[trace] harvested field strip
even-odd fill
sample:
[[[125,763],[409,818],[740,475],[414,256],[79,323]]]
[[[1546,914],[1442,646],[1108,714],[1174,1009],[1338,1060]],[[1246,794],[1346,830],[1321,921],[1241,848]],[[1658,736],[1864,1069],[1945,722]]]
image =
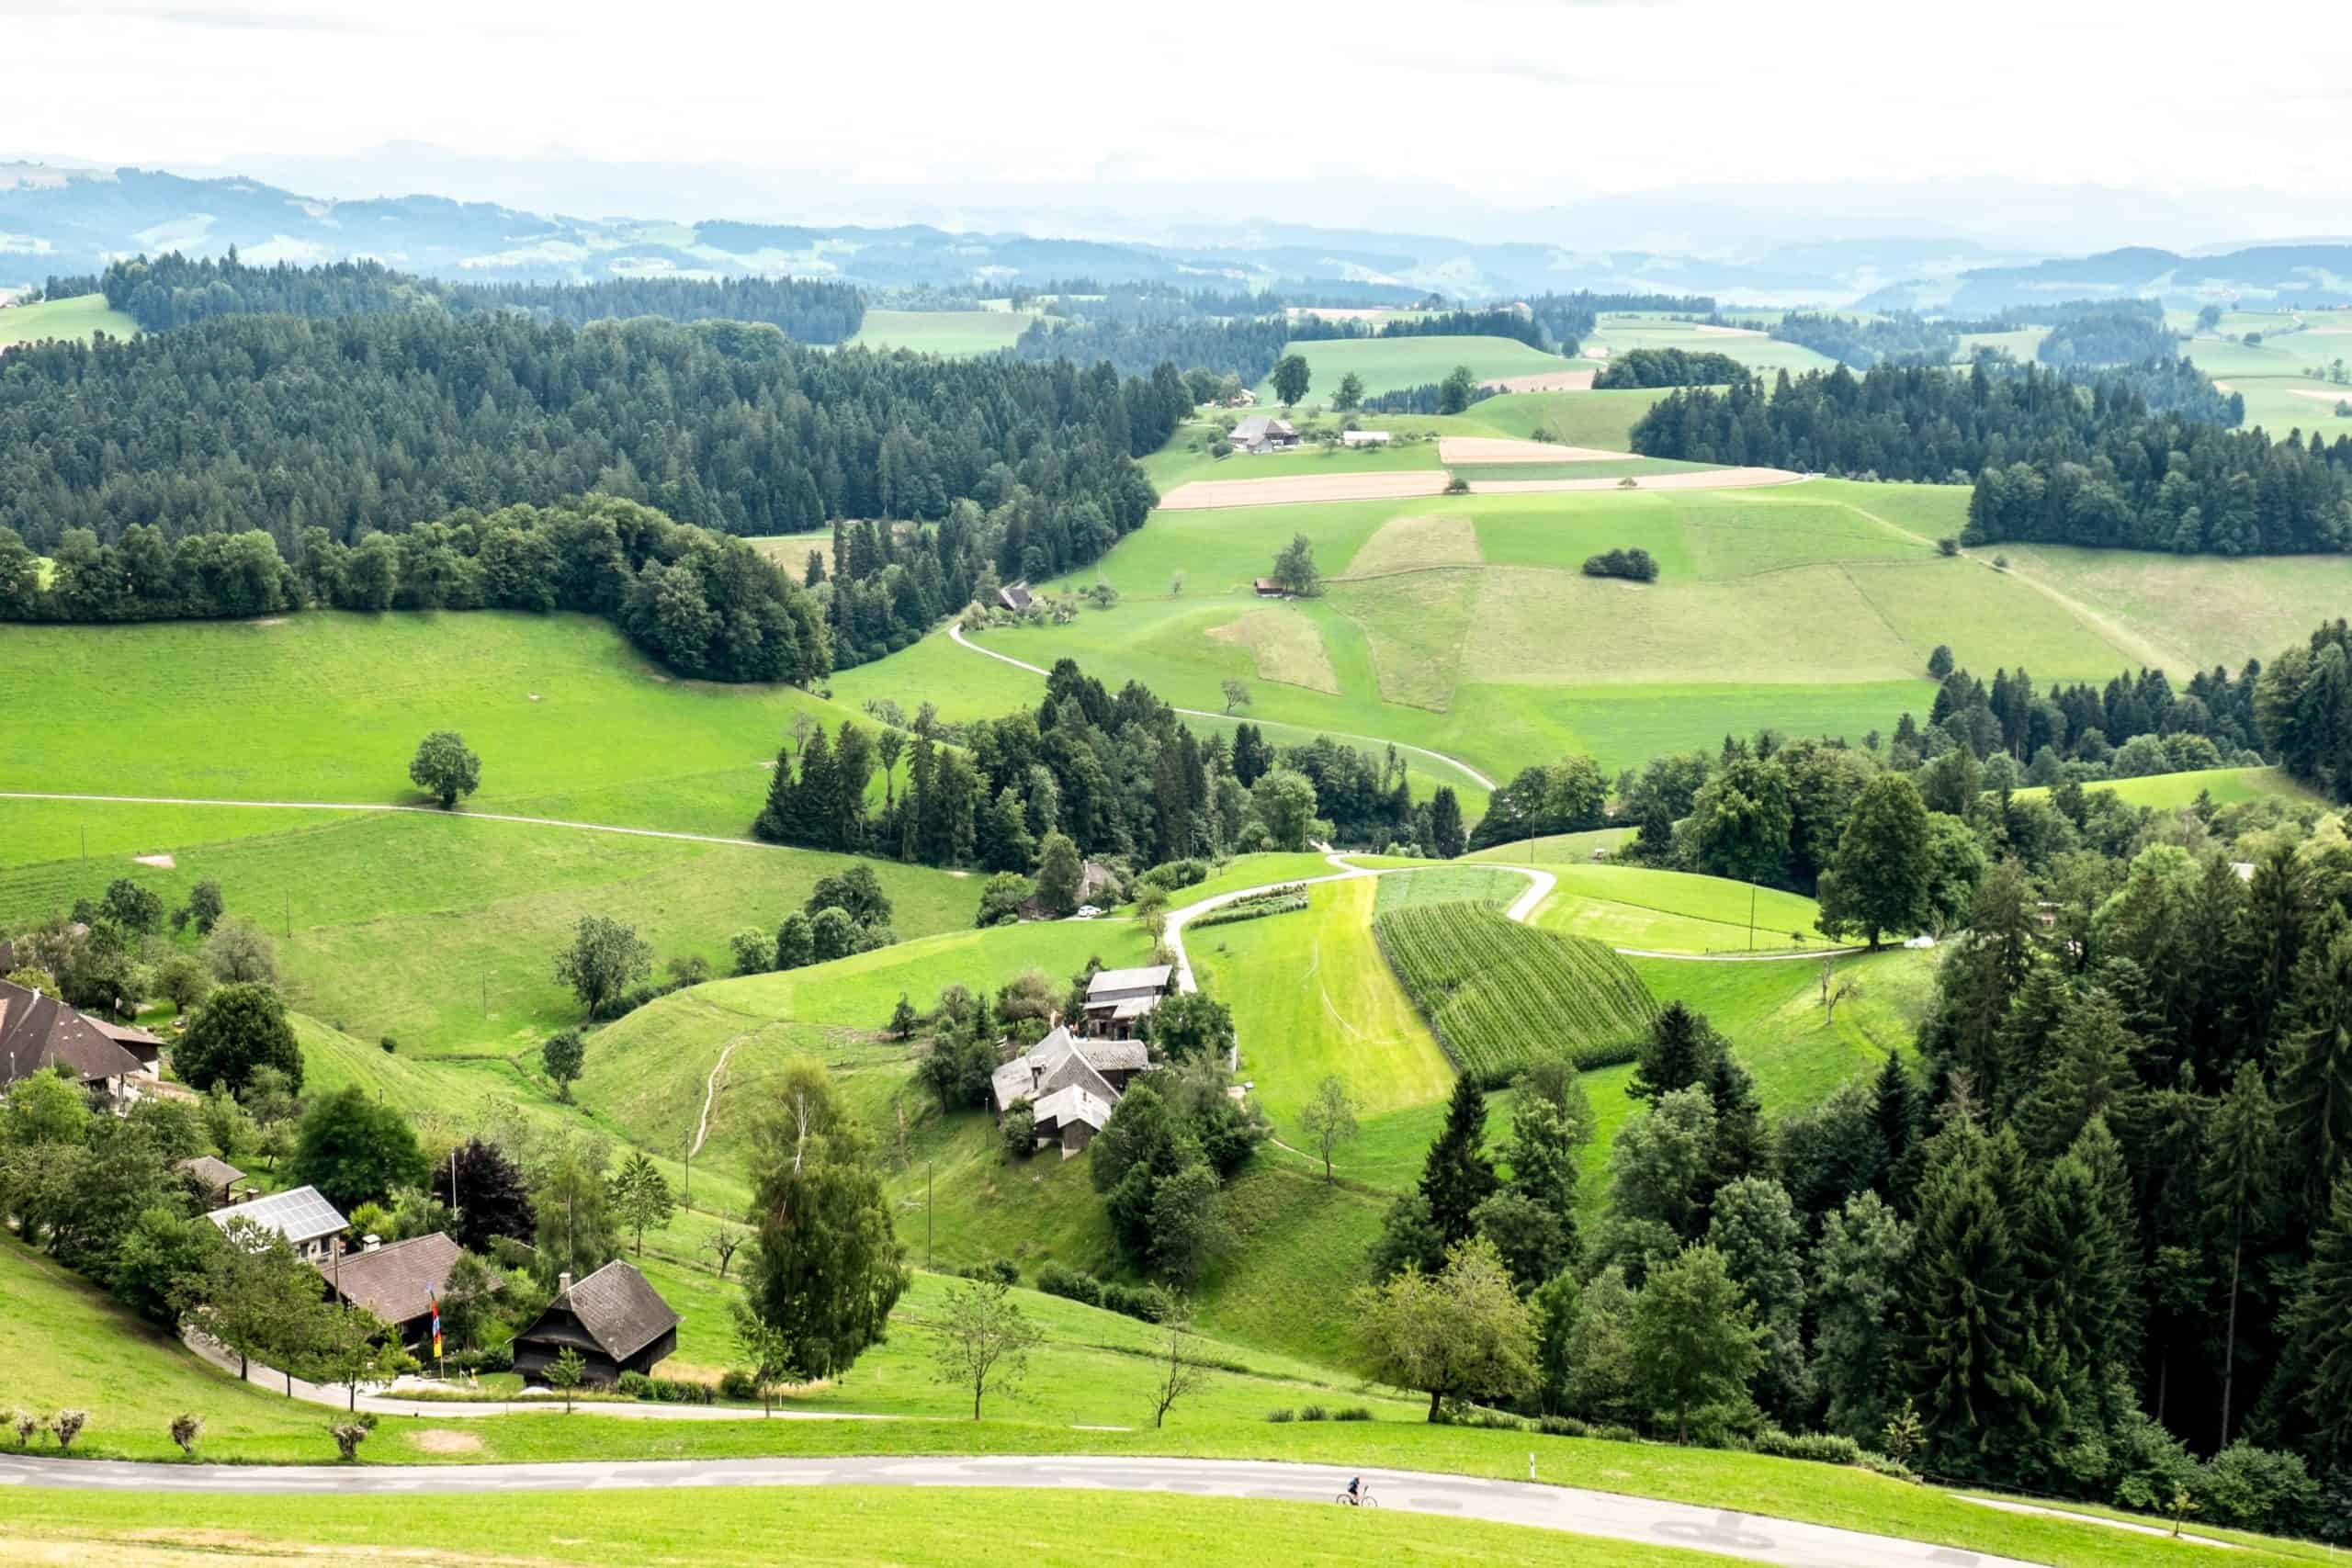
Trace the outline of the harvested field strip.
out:
[[[1669,472],[1639,479],[1639,488],[1656,490],[1715,489],[1751,488],[1803,482],[1805,475],[1771,468],[1747,467],[1689,472]],[[1521,480],[1478,480],[1473,483],[1473,493],[1543,493],[1605,490],[1621,487],[1622,479],[1602,478]]]
[[[1598,372],[1592,369],[1567,371],[1489,378],[1481,384],[1499,389],[1502,392],[1569,392],[1591,390]],[[1606,349],[1596,349],[1589,357],[1605,357]]]
[[[1346,575],[1351,578],[1383,576],[1400,570],[1449,566],[1476,566],[1483,563],[1474,520],[1465,513],[1405,515],[1386,523],[1363,545],[1348,566]]]
[[[1249,651],[1261,679],[1337,695],[1340,685],[1317,628],[1305,615],[1286,608],[1264,608],[1251,611],[1237,620],[1208,631],[1211,639],[1241,646]]]
[[[1724,472],[1723,466],[1597,452],[1593,457],[1493,464],[1473,468],[1464,477],[1482,486],[1498,481],[1571,479],[1584,480],[1683,473]]]
[[[1169,511],[1311,503],[1430,496],[1442,494],[1449,477],[1435,469],[1326,475],[1298,475],[1245,479],[1194,480],[1180,486],[1160,500],[1159,509]]]
[[[1372,931],[1384,956],[1460,1072],[1489,1087],[1500,1087],[1532,1061],[1565,1055],[1585,1069],[1630,1060],[1657,1010],[1656,1001],[1631,965],[1600,942],[1554,934],[1512,922],[1487,904],[1462,902],[1409,904],[1375,916]]]
[[[1623,457],[1623,453],[1517,438],[1443,435],[1439,442],[1441,460],[1445,466],[1605,460]]]

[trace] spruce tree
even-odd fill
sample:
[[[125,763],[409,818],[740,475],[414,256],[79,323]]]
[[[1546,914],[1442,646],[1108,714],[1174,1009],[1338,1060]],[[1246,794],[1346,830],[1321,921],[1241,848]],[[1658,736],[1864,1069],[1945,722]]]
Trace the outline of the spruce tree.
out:
[[[1872,1117],[1883,1156],[1873,1188],[1899,1212],[1908,1213],[1914,1173],[1911,1168],[1918,1135],[1914,1084],[1897,1052],[1891,1049],[1872,1087]]]
[[[2208,1231],[2228,1252],[2222,1365],[2222,1380],[2216,1450],[2229,1446],[2235,1391],[2240,1309],[2247,1244],[2260,1247],[2277,1218],[2280,1170],[2278,1115],[2260,1066],[2242,1062],[2229,1091],[2217,1109],[2209,1128],[2207,1149],[2199,1172],[2206,1202]]]
[[[754,836],[774,842],[790,842],[789,832],[797,813],[795,760],[790,744],[780,748],[774,764],[765,803],[754,825]]]
[[[2337,919],[2324,934],[2316,933],[2297,965],[2292,999],[2285,1020],[2288,1032],[2278,1044],[2278,1100],[2289,1168],[2301,1174],[2297,1219],[2314,1231],[2323,1222],[2329,1199],[2352,1160],[2352,936]]]
[[[1897,1343],[1896,1314],[1912,1231],[1875,1192],[1863,1192],[1849,1200],[1841,1212],[1826,1216],[1820,1243],[1813,1251],[1814,1276],[1809,1303],[1815,1324],[1814,1378],[1827,1402],[1826,1423],[1829,1429],[1872,1447],[1895,1404],[1892,1393]]]
[[[1427,1155],[1419,1190],[1429,1204],[1430,1220],[1448,1248],[1465,1240],[1474,1233],[1473,1213],[1498,1186],[1494,1166],[1485,1154],[1486,1107],[1484,1095],[1472,1077],[1458,1077],[1448,1108],[1444,1127]]]
[[[1703,1081],[1715,1060],[1726,1053],[1726,1045],[1702,1015],[1695,1013],[1680,1001],[1669,1002],[1654,1021],[1625,1092],[1631,1096],[1654,1101],[1664,1095]]]
[[[1899,1360],[1902,1383],[1917,1400],[1935,1464],[1941,1472],[1960,1477],[2014,1480],[2017,1447],[2032,1437],[2030,1416],[2041,1398],[2027,1371],[2031,1326],[2019,1254],[1989,1138],[1971,1118],[1955,1114],[1929,1145],[1904,1301]]]
[[[2140,1097],[2132,1062],[2141,1043],[2125,1025],[2120,1007],[2107,990],[2096,987],[2069,1007],[2051,1043],[2054,1056],[2018,1110],[2016,1122],[2026,1152],[2040,1161],[2053,1158],[2070,1145],[2094,1116],[2129,1119]]]
[[[2294,1403],[2310,1425],[2310,1438],[2320,1460],[2334,1466],[2352,1463],[2352,1180],[2337,1184],[2327,1220],[2315,1239],[2311,1263],[2283,1321],[2296,1348]]]

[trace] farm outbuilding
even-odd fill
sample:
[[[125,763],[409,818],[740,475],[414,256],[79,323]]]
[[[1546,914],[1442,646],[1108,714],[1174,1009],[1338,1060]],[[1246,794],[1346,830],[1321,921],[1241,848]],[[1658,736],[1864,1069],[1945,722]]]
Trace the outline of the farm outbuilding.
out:
[[[1253,415],[1238,422],[1228,441],[1236,451],[1255,454],[1296,448],[1301,444],[1297,432],[1287,421],[1275,416]]]
[[[239,1201],[237,1190],[246,1179],[245,1173],[225,1161],[208,1155],[179,1160],[174,1168],[203,1198],[208,1210],[215,1210],[231,1206]]]
[[[560,1276],[558,1294],[532,1324],[514,1337],[514,1369],[529,1380],[545,1382],[547,1371],[567,1348],[577,1352],[585,1365],[585,1380],[609,1387],[626,1371],[646,1372],[674,1351],[680,1317],[635,1268],[617,1258],[575,1283],[568,1272]]]
[[[1143,1018],[1175,988],[1174,971],[1171,965],[1162,964],[1097,972],[1090,981],[1083,1005],[1086,1032],[1104,1041],[1127,1041],[1139,1030]]]
[[[1390,444],[1393,435],[1388,431],[1350,430],[1341,433],[1341,441],[1344,446],[1351,447],[1363,447],[1384,446]]]

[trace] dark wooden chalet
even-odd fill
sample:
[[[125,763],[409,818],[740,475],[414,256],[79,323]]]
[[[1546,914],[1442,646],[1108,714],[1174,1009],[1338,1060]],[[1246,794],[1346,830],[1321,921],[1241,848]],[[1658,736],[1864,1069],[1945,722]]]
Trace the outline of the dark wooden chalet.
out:
[[[536,1321],[514,1337],[514,1369],[527,1380],[545,1383],[547,1369],[568,1348],[576,1351],[585,1364],[585,1380],[592,1384],[611,1385],[626,1371],[646,1372],[674,1351],[680,1318],[638,1269],[617,1258],[575,1283],[568,1273],[561,1276],[560,1292]]]

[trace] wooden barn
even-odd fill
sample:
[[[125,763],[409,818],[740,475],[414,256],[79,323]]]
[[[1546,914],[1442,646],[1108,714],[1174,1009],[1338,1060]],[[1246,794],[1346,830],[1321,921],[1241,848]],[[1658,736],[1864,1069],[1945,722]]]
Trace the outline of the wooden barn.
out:
[[[618,1258],[575,1283],[568,1272],[560,1277],[559,1292],[537,1320],[513,1337],[514,1370],[528,1381],[545,1382],[547,1370],[567,1348],[576,1351],[585,1364],[585,1382],[609,1387],[626,1371],[647,1372],[675,1350],[679,1317],[639,1270]]]

